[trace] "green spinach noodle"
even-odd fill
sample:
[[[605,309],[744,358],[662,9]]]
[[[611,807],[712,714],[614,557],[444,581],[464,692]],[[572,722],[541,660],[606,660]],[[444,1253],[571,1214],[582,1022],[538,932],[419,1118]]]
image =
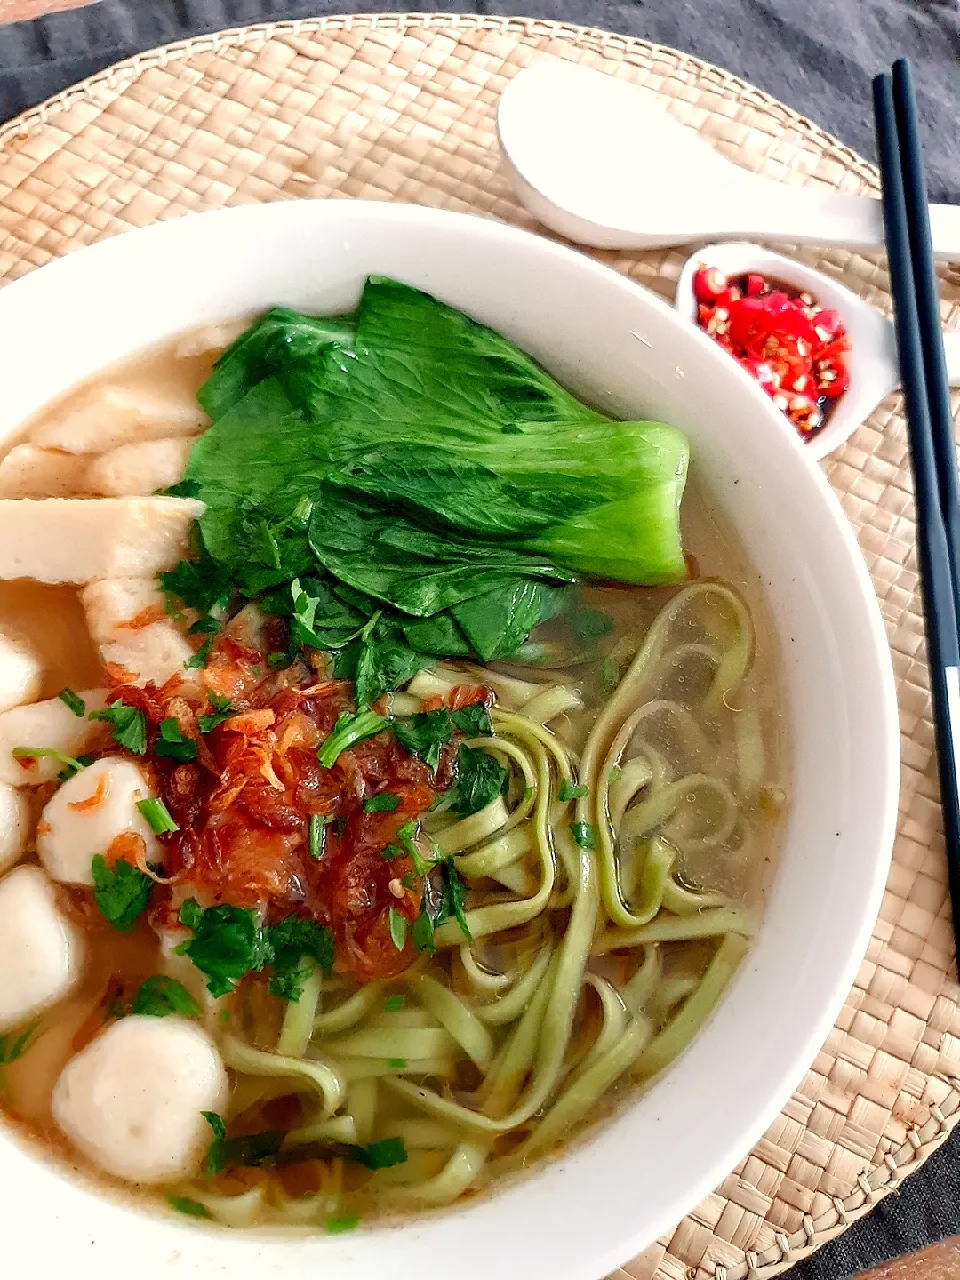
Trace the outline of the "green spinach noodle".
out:
[[[659,613],[629,669],[593,724],[579,757],[538,720],[533,697],[507,683],[520,707],[493,711],[493,734],[468,744],[491,754],[510,771],[506,793],[470,817],[429,814],[425,832],[440,854],[452,857],[476,904],[466,911],[471,944],[452,918],[437,929],[435,957],[423,957],[390,990],[403,995],[391,1001],[380,982],[348,989],[340,978],[314,976],[299,1002],[289,1005],[277,1041],[268,1051],[228,1040],[226,1061],[243,1076],[242,1104],[294,1090],[311,1096],[312,1118],[284,1137],[284,1151],[302,1144],[402,1139],[408,1159],[377,1173],[379,1195],[394,1209],[443,1205],[564,1141],[618,1081],[643,1082],[667,1066],[686,1046],[709,1015],[743,956],[755,927],[754,914],[722,890],[696,885],[683,871],[709,850],[720,860],[743,862],[750,839],[752,815],[765,802],[765,762],[757,715],[743,682],[754,650],[750,615],[733,590],[710,581],[684,587]],[[262,1218],[261,1192],[216,1197],[199,1182],[188,1191],[216,1217],[233,1224]],[[303,1223],[330,1210],[330,1189],[272,1207],[268,1216]],[[414,688],[451,689],[463,676],[454,669],[435,668]],[[693,971],[671,963],[687,942],[697,945]],[[471,1088],[454,1087],[463,1058],[471,1064]],[[699,690],[695,702],[676,697],[683,686]],[[663,747],[670,736],[680,749],[669,762]],[[561,707],[560,683],[546,688]]]

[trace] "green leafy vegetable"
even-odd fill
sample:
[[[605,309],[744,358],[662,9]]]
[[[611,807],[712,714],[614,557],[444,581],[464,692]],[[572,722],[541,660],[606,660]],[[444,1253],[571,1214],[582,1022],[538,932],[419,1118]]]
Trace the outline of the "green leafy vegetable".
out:
[[[176,832],[180,829],[170,814],[164,802],[157,798],[149,798],[142,801],[137,802],[137,808],[143,816],[154,833],[159,835]]]
[[[225,1169],[237,1167],[257,1167],[277,1155],[286,1134],[282,1130],[261,1132],[232,1138],[216,1135],[208,1151],[204,1167],[204,1174],[208,1177],[216,1176]],[[216,1116],[221,1122],[220,1126],[215,1127],[210,1117],[216,1113],[202,1113],[217,1133],[222,1124],[221,1118]]]
[[[161,722],[159,729],[159,736],[154,745],[154,751],[158,756],[169,757],[181,763],[191,762],[196,758],[197,750],[196,743],[191,739],[183,735],[176,718],[168,717]]]
[[[408,1157],[404,1141],[401,1137],[383,1139],[363,1147],[351,1148],[351,1155],[355,1162],[372,1171],[393,1167],[405,1163]]]
[[[434,921],[435,926],[452,917],[456,919],[466,941],[473,942],[465,912],[466,888],[456,869],[453,857],[449,856],[440,864],[444,878],[443,894],[440,910]]]
[[[64,687],[58,694],[59,699],[78,717],[83,717],[86,712],[85,701],[70,688]]]
[[[368,707],[353,714],[344,711],[339,715],[332,732],[317,751],[317,759],[326,768],[332,768],[340,754],[362,741],[375,735],[388,726],[389,721],[373,712]]]
[[[91,713],[89,719],[107,722],[111,727],[114,740],[121,746],[135,754],[141,755],[145,754],[147,745],[146,730],[146,719],[142,710],[119,701],[115,701],[105,708]]]
[[[119,932],[129,932],[139,917],[147,907],[153,882],[145,873],[125,860],[118,859],[111,869],[103,855],[95,854],[92,860],[91,869],[94,886],[94,900],[102,915]]]
[[[400,797],[394,794],[384,792],[370,797],[363,803],[363,812],[368,814],[381,812],[392,813],[400,806]]]
[[[212,1215],[206,1207],[195,1199],[186,1196],[174,1195],[168,1195],[166,1199],[171,1208],[182,1214],[199,1219],[211,1219]]]
[[[486,751],[460,744],[457,757],[457,776],[452,793],[451,809],[458,814],[465,816],[475,813],[496,799],[502,792],[506,784],[507,770],[495,757]]]
[[[224,607],[234,594],[251,599],[267,592],[272,607],[290,617],[292,642],[335,654],[336,674],[355,680],[361,707],[404,683],[433,656],[476,656],[485,661],[513,653],[536,625],[557,610],[562,586],[580,572],[644,584],[679,581],[686,575],[679,535],[679,503],[686,474],[687,444],[680,434],[659,423],[613,421],[579,403],[506,339],[419,291],[391,280],[370,278],[355,316],[323,320],[274,307],[226,351],[199,395],[213,423],[192,448],[185,485],[206,503],[195,557],[162,576],[163,588],[203,614]]]
[[[164,975],[155,975],[142,982],[133,1000],[131,1007],[131,1013],[159,1017],[175,1014],[190,1018],[198,1017],[201,1011],[196,1001],[179,981]]]

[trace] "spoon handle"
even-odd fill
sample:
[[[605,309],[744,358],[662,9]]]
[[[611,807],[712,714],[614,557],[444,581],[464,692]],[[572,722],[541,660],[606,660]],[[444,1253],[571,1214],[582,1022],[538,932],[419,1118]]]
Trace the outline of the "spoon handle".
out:
[[[881,203],[873,197],[845,195],[785,187],[765,182],[751,192],[751,218],[756,224],[754,233],[766,240],[777,238],[802,243],[864,248],[882,246],[884,242]],[[960,260],[960,206],[940,204],[930,206],[931,227],[935,255],[952,260]]]

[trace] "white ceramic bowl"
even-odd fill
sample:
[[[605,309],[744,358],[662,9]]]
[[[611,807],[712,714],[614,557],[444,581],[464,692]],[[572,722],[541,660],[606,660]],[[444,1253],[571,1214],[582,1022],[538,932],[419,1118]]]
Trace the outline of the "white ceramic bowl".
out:
[[[73,1180],[0,1130],[0,1181],[6,1258],[52,1275],[168,1277],[299,1280],[405,1280],[418,1275],[457,1275],[458,1280],[515,1280],[545,1273],[555,1280],[596,1280],[674,1224],[720,1181],[775,1117],[830,1030],[867,945],[886,875],[896,813],[898,733],[890,660],[870,581],[846,520],[808,453],[781,429],[774,407],[714,344],[653,295],[571,250],[491,221],[415,207],[335,201],[279,203],[187,217],[102,243],[36,272],[0,291],[0,349],[5,354],[0,441],[40,405],[97,369],[191,326],[280,303],[327,313],[352,308],[366,273],[386,273],[432,292],[513,338],[570,387],[617,415],[660,417],[689,433],[696,470],[731,518],[764,581],[782,646],[793,752],[792,803],[783,852],[759,939],[717,1012],[688,1052],[651,1089],[593,1137],[528,1177],[462,1208],[393,1228],[362,1229],[348,1236],[299,1238],[233,1233],[145,1214]]]

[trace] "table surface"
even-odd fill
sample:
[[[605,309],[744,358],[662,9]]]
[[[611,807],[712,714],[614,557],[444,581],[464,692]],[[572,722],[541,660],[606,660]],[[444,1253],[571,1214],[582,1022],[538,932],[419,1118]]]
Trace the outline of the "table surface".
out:
[[[801,111],[865,156],[874,157],[870,79],[899,55],[915,61],[931,199],[960,203],[960,130],[956,127],[960,80],[960,0],[681,0],[420,0],[416,2],[364,0],[101,0],[96,4],[0,28],[0,122],[109,64],[159,44],[246,23],[345,12],[428,10],[532,16],[597,26],[683,49],[736,73]],[[872,1268],[869,1280],[948,1280],[960,1276],[960,1240],[903,1263],[879,1264],[960,1233],[960,1130],[940,1152],[865,1219],[789,1272],[785,1280],[843,1280]],[[49,9],[81,0],[46,0]],[[0,23],[4,7],[24,0],[0,0]],[[41,9],[45,0],[29,0]]]

